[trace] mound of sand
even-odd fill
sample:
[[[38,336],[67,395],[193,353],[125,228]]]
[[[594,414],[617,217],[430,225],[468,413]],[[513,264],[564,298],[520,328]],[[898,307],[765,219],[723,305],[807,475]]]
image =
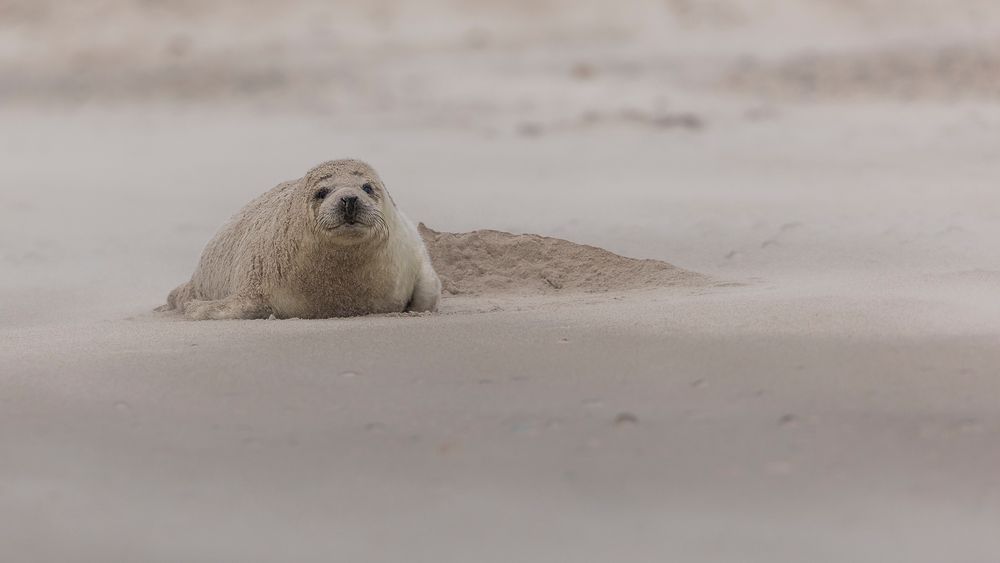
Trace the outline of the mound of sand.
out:
[[[559,239],[530,234],[516,235],[502,231],[480,230],[467,233],[447,233],[435,231],[420,223],[419,229],[430,253],[433,264],[442,281],[444,292],[455,295],[478,295],[494,293],[541,294],[645,289],[668,286],[696,286],[709,284],[708,277],[656,260],[627,258],[599,248]]]

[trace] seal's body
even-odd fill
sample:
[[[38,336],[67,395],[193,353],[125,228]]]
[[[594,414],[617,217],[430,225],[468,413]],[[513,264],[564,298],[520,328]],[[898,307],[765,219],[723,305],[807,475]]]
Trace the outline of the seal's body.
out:
[[[397,208],[373,168],[357,160],[339,160],[320,164],[297,181],[285,182],[248,204],[220,230],[207,246],[191,281],[172,291],[163,310],[179,310],[192,319],[295,318],[323,318],[409,311],[436,311],[441,286],[417,229]]]

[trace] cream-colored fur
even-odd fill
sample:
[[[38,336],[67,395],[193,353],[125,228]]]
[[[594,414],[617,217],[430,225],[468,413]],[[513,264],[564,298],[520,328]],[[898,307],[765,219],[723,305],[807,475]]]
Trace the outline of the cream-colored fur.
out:
[[[339,160],[322,163],[297,180],[283,183],[246,205],[207,245],[192,279],[171,292],[162,310],[179,310],[192,319],[220,319],[283,318],[322,318],[408,311],[435,311],[442,288],[417,229],[397,208],[372,167],[357,160]],[[345,209],[352,196],[357,198],[356,223],[348,223]],[[362,188],[367,184],[375,192],[371,196]]]

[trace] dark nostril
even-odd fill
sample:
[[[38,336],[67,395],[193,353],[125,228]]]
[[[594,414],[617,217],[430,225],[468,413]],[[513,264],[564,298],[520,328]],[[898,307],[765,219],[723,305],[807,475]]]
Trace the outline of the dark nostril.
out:
[[[353,217],[356,213],[358,200],[358,196],[346,196],[341,199],[340,204],[344,214],[348,217]]]

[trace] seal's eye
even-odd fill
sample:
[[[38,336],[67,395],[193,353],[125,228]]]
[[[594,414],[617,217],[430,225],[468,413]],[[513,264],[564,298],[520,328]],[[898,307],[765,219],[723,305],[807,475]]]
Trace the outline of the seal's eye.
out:
[[[364,191],[369,195],[374,195],[374,188],[371,183],[367,183],[363,184],[362,189]]]
[[[330,188],[322,188],[318,189],[314,195],[314,200],[323,200],[328,196],[330,192]]]

